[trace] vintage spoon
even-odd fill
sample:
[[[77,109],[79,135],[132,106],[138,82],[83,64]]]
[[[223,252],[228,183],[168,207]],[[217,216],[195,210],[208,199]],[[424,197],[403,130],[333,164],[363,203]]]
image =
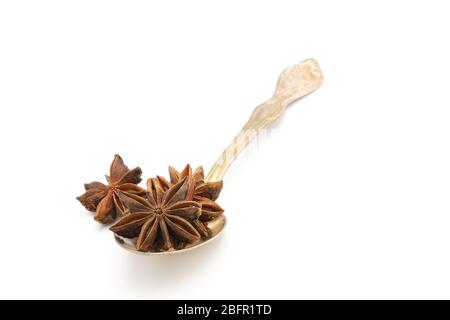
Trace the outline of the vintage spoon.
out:
[[[221,180],[234,160],[235,160],[242,150],[246,148],[253,138],[257,137],[258,131],[267,127],[281,116],[289,104],[319,88],[323,81],[323,77],[318,63],[313,59],[308,59],[297,64],[287,68],[280,74],[273,96],[267,101],[255,108],[247,122],[241,130],[222,153],[209,172],[206,178],[207,183]],[[144,254],[166,254],[185,251],[198,247],[210,241],[218,236],[224,228],[226,221],[225,215],[222,214],[217,218],[209,222],[207,226],[211,234],[209,238],[200,240],[180,250],[176,250],[156,252],[141,252],[136,250],[132,240],[120,237],[115,235],[116,241],[124,248],[135,253]]]

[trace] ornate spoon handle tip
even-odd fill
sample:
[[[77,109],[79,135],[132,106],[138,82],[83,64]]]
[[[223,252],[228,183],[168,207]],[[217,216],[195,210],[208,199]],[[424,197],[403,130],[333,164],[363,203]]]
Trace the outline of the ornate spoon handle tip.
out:
[[[307,59],[282,71],[279,77],[273,96],[267,101],[255,108],[247,122],[241,130],[222,153],[209,172],[206,178],[207,181],[217,181],[221,180],[233,162],[241,152],[251,141],[257,135],[257,131],[267,127],[281,116],[289,104],[319,88],[323,81],[323,77],[319,65],[315,59]]]

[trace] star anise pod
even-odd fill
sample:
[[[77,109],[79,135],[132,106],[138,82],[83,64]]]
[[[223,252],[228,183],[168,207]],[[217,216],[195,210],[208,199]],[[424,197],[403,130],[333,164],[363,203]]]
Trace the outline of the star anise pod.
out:
[[[155,178],[147,180],[147,188],[146,199],[136,195],[127,193],[119,194],[119,198],[125,207],[127,207],[130,213],[122,218],[109,229],[121,237],[130,238],[137,238],[136,245],[136,249],[143,252],[152,251],[167,250],[175,248],[178,249],[185,244],[194,242],[200,240],[201,236],[192,223],[198,220],[201,212],[201,205],[196,202],[187,200],[190,185],[187,176],[175,184],[166,189],[161,184],[159,179]]]
[[[202,166],[198,167],[193,173],[191,166],[188,164],[180,173],[174,167],[169,167],[170,182],[159,176],[157,177],[161,185],[166,189],[177,183],[182,179],[187,178],[189,183],[188,194],[187,199],[198,202],[202,207],[201,214],[198,221],[194,221],[194,225],[201,235],[204,237],[208,237],[208,230],[206,226],[207,222],[212,220],[222,214],[225,211],[214,201],[218,198],[223,187],[223,181],[211,182],[205,182],[204,171]]]
[[[141,194],[145,193],[145,190],[136,185],[141,181],[142,170],[138,167],[131,170],[125,165],[122,159],[119,155],[115,155],[114,159],[110,167],[110,175],[106,177],[108,184],[106,185],[100,182],[92,182],[84,185],[86,192],[77,198],[86,209],[95,213],[95,220],[102,223],[109,223],[115,220],[117,214],[122,215],[126,213],[126,209],[119,200],[119,195],[125,192],[132,194]]]

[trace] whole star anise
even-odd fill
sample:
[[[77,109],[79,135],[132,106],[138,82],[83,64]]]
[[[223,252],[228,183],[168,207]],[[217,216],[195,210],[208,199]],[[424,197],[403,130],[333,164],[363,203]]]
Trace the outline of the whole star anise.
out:
[[[173,167],[169,167],[170,183],[162,177],[158,176],[157,177],[164,189],[168,189],[171,186],[177,183],[182,179],[187,178],[189,183],[187,200],[192,200],[198,202],[202,208],[199,220],[192,222],[195,227],[203,237],[208,237],[208,229],[206,226],[207,222],[212,220],[222,214],[225,211],[214,201],[218,198],[223,187],[223,181],[211,182],[205,182],[204,171],[202,166],[198,167],[193,173],[191,167],[189,164],[180,172]]]
[[[138,237],[135,245],[137,250],[145,252],[150,251],[168,250],[174,248],[178,249],[182,245],[200,240],[201,236],[192,223],[198,220],[201,213],[201,205],[194,201],[187,201],[190,186],[187,176],[175,184],[166,189],[161,184],[159,179],[155,178],[147,180],[147,188],[146,199],[133,194],[124,193],[119,194],[119,198],[125,207],[127,207],[130,213],[126,215],[109,229],[121,237],[130,238],[134,238]]]
[[[145,193],[145,190],[136,185],[140,182],[142,173],[141,169],[137,167],[131,170],[125,165],[122,159],[119,155],[115,155],[114,159],[110,167],[110,175],[106,177],[108,185],[95,181],[84,185],[86,192],[77,198],[86,209],[95,213],[95,220],[102,223],[109,223],[115,220],[117,214],[122,215],[126,213],[126,209],[119,200],[119,195],[125,192],[132,194],[141,194]]]

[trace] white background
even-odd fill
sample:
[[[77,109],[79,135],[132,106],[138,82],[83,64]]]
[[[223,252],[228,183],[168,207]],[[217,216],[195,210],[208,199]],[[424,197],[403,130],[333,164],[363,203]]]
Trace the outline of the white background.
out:
[[[1,164],[0,298],[354,298],[450,298],[450,112],[449,79],[450,72],[449,11],[445,1],[152,1],[88,1],[1,1],[0,6],[0,106]],[[326,80],[321,89],[291,106],[273,130],[234,164],[226,178],[219,203],[225,208],[229,223],[221,239],[189,253],[170,256],[138,256],[124,251],[116,245],[110,232],[94,220],[74,198],[83,192],[83,182],[102,180],[115,153],[121,154],[129,167],[141,165],[145,177],[166,173],[167,166],[204,165],[207,170],[247,118],[254,107],[270,97],[280,70],[311,56],[319,60]]]

